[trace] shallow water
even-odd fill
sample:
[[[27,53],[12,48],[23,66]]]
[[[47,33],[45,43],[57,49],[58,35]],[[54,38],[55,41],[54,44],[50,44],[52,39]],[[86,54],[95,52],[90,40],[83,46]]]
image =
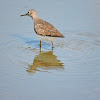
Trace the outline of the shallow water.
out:
[[[1,9],[0,10],[2,14],[0,14],[0,72],[0,100],[58,100],[100,100],[100,0],[82,0],[84,1],[76,0],[49,0],[51,1],[45,0],[27,0],[15,1],[11,0],[10,2],[4,0],[0,1],[0,5]],[[39,44],[39,40],[36,35],[33,28],[33,23],[30,17],[20,17],[20,15],[26,13],[28,9],[33,9],[37,10],[39,16],[43,19],[53,24],[65,37],[64,39],[57,39],[54,43],[54,49],[51,48],[51,43],[42,41],[42,47],[40,51]]]

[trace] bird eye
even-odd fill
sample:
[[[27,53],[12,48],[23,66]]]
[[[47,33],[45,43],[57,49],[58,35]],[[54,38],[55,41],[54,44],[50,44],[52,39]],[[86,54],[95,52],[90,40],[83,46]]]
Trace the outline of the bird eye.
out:
[[[28,13],[29,15],[29,12]]]

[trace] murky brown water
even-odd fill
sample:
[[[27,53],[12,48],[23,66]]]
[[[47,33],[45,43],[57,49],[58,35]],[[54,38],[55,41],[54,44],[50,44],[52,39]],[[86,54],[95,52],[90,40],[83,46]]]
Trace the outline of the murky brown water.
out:
[[[49,0],[51,1],[45,0],[30,0],[12,1],[14,0],[9,1],[3,0],[5,1],[0,1],[1,12],[0,17],[0,73],[0,100],[68,100],[100,100],[100,0],[84,0],[83,1],[77,0]],[[65,37],[64,39],[57,39],[54,43],[54,50],[52,51],[51,47],[51,43],[46,42],[42,41],[42,47],[40,51],[39,44],[39,40],[36,35],[33,28],[33,23],[30,17],[20,17],[21,14],[26,13],[28,9],[32,9],[32,8],[36,9],[40,17],[45,20],[53,24]]]

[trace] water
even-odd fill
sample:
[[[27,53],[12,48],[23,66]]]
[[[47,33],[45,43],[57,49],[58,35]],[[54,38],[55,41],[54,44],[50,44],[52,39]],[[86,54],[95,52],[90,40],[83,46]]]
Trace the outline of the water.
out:
[[[45,0],[25,0],[17,1],[9,0],[11,1],[4,0],[0,2],[0,8],[1,6],[0,13],[1,11],[0,18],[0,75],[0,100],[40,100],[67,100],[65,99],[72,100],[100,100],[100,27],[100,1],[98,0],[49,0],[51,1]],[[39,16],[43,19],[53,24],[65,37],[64,39],[57,39],[54,43],[54,50],[52,51],[51,47],[51,43],[45,42],[42,41],[42,47],[41,52],[39,46],[39,41],[34,31],[33,27],[33,23],[30,17],[20,17],[20,15],[26,13],[28,10],[33,8],[37,11]]]

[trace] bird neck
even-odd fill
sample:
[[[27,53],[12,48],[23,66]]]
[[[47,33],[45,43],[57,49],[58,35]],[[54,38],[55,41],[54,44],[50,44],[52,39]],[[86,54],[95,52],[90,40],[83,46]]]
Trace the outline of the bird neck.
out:
[[[34,23],[36,23],[39,18],[32,18]]]
[[[35,13],[32,17],[32,18],[35,23],[35,20],[39,19],[38,15],[36,14]]]

